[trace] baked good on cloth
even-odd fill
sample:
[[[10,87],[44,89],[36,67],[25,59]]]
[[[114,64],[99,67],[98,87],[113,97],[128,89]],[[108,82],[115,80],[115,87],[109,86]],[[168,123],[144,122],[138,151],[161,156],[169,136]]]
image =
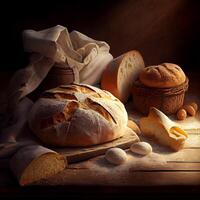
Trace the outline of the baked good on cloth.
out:
[[[131,93],[131,90],[133,82],[138,77],[139,73],[144,67],[144,63],[143,59],[141,55],[138,51],[133,50],[126,53],[114,59],[109,63],[107,67],[103,73],[101,81],[101,88],[110,92],[124,103],[126,103]]]
[[[89,85],[83,84],[74,84],[70,85],[62,85],[56,88],[46,91],[34,104],[30,112],[30,116],[28,120],[30,129],[37,136],[46,144],[60,147],[69,146],[88,146],[107,142],[123,136],[127,128],[128,118],[124,105],[110,93]]]
[[[177,110],[181,108],[184,102],[185,93],[188,88],[188,84],[189,80],[188,79],[181,68],[174,64],[169,63],[165,63],[157,66],[150,66],[143,69],[139,75],[138,80],[134,81],[132,89],[132,93],[133,101],[135,108],[139,111],[144,114],[148,113],[150,107],[155,107],[157,108],[166,114],[172,114],[177,112]]]
[[[143,69],[140,74],[139,77],[140,82],[146,86],[150,87],[163,88],[175,87],[184,83],[186,79],[186,77],[183,71],[178,65],[171,63],[165,63],[155,66],[150,66]]]
[[[64,170],[66,166],[66,161],[63,156],[57,153],[56,152],[41,146],[37,145],[29,145],[31,146],[26,146],[17,151],[11,159],[10,162],[10,167],[12,171],[16,176],[18,180],[20,185],[23,186],[32,184],[37,181],[47,178],[56,174]]]
[[[143,134],[154,139],[160,144],[169,147],[175,151],[177,151],[183,148],[186,138],[187,140],[188,135],[185,131],[178,127],[176,123],[172,121],[163,113],[159,110],[153,107],[151,109],[150,107],[149,115],[140,119],[140,126],[142,134]]]

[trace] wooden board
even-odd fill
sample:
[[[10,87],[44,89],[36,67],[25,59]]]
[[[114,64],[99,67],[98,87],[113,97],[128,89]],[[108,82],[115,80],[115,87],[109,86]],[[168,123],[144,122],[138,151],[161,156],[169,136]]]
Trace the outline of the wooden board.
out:
[[[200,148],[194,148],[188,146],[178,152],[173,152],[167,149],[161,147],[149,140],[153,147],[153,152],[147,156],[140,156],[133,153],[128,150],[127,151],[128,158],[126,163],[119,166],[115,166],[109,163],[105,160],[104,156],[100,156],[96,157],[84,162],[76,163],[72,164],[62,172],[52,177],[47,180],[43,180],[35,184],[38,185],[103,185],[132,186],[165,185],[200,185]],[[198,138],[200,141],[200,132]]]
[[[137,135],[133,133],[130,129],[130,131],[127,131],[124,136],[111,142],[105,143],[100,145],[96,145],[91,147],[83,148],[71,148],[53,149],[55,150],[61,154],[64,155],[68,162],[68,163],[72,163],[89,159],[90,158],[104,154],[106,151],[108,149],[112,147],[119,147],[123,149],[127,149],[128,148],[135,142],[139,141],[139,139]]]
[[[47,180],[40,181],[37,185],[93,185],[132,186],[167,185],[200,185],[200,165],[199,160],[194,159],[199,162],[191,163],[189,159],[188,162],[180,162],[181,160],[184,161],[185,156],[178,162],[174,162],[176,159],[176,157],[171,158],[162,156],[156,153],[154,153],[146,157],[141,157],[134,155],[129,151],[127,163],[123,165],[116,166],[109,164],[104,158],[104,156],[97,157],[92,159],[85,162],[70,165],[67,169],[53,177],[52,177]],[[194,154],[199,155],[200,151],[192,150],[193,151],[183,153],[189,157],[189,155]]]

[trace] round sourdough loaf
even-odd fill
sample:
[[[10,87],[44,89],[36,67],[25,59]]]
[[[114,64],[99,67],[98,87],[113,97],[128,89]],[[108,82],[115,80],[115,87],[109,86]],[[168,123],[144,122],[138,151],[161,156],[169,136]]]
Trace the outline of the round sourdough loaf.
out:
[[[107,91],[104,91],[95,87],[84,84],[73,84],[71,85],[62,85],[56,88],[47,91],[36,101],[31,110],[29,119],[28,120],[30,129],[46,144],[57,146],[88,146],[108,142],[120,137],[125,133],[127,127],[128,117],[124,106],[120,101]]]
[[[110,92],[124,103],[126,103],[131,93],[132,86],[134,81],[137,79],[139,74],[144,67],[145,65],[143,59],[141,55],[138,51],[132,50],[114,59],[109,63],[102,76],[101,83],[101,88]]]
[[[174,87],[180,85],[186,81],[186,77],[183,71],[178,65],[170,63],[165,63],[155,66],[150,66],[143,69],[140,74],[139,77],[141,83],[148,87],[165,88]]]

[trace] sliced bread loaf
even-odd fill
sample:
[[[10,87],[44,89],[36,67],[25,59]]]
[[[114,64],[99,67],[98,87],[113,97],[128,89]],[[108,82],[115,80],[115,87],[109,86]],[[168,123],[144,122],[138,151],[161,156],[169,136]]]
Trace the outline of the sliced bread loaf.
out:
[[[12,171],[17,178],[21,186],[29,185],[34,183],[35,182],[49,177],[52,176],[65,169],[66,163],[64,157],[54,151],[38,145],[30,145],[32,146],[27,146],[22,148],[14,154],[10,161],[10,167]]]
[[[126,103],[130,95],[132,86],[134,80],[136,80],[139,75],[140,71],[145,67],[143,59],[141,55],[138,51],[133,50],[126,53],[114,59],[109,63],[102,76],[101,83],[101,88],[110,92],[124,103]]]

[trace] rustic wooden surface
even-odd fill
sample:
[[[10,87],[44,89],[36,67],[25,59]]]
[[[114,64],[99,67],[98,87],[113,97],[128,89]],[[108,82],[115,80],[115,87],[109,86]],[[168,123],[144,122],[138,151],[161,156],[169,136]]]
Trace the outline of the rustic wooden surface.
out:
[[[147,156],[139,156],[127,150],[128,156],[127,162],[123,165],[119,166],[115,166],[108,163],[103,156],[96,157],[84,162],[69,165],[69,168],[57,175],[46,180],[41,181],[36,185],[71,185],[69,184],[78,185],[100,185],[133,186],[163,185],[167,186],[172,185],[200,185],[200,112],[198,112],[195,117],[189,117],[184,121],[180,122],[181,126],[186,128],[189,136],[183,149],[177,152],[170,151],[169,149],[156,144],[153,140],[150,140],[140,135],[140,140],[149,142],[153,148],[153,153]],[[186,102],[192,99],[200,104],[200,100],[198,95],[195,95],[192,89],[187,95]],[[128,106],[129,114],[135,111]]]
[[[154,152],[146,157],[141,157],[128,152],[128,161],[126,165],[116,167],[107,163],[102,155],[84,162],[69,165],[69,168],[55,176],[37,183],[39,185],[76,185],[77,187],[81,185],[88,185],[88,187],[93,185],[104,186],[124,186],[128,187],[132,186],[136,187],[159,186],[167,186],[169,187],[173,185],[178,186],[194,186],[199,187],[200,185],[200,136],[198,133],[189,138],[193,138],[193,142],[186,145],[186,148],[177,153],[170,152],[170,151],[155,144],[151,141],[149,141],[153,146]],[[8,187],[18,187],[16,180],[12,175],[9,170],[4,168],[1,165],[0,176],[0,184],[2,188]],[[195,95],[198,99],[200,88],[198,77],[199,78],[198,74],[192,76],[188,74],[190,81],[190,93]],[[4,78],[1,79],[1,88],[6,83],[10,74],[4,74]]]
[[[144,138],[139,137],[144,141],[150,142],[153,147],[153,153],[146,156],[139,156],[130,152],[131,151],[127,150],[128,156],[128,160],[124,165],[116,166],[110,164],[105,160],[104,156],[100,156],[81,163],[72,164],[61,173],[52,177],[47,180],[40,181],[37,185],[95,185],[104,185],[127,186],[145,186],[152,185],[150,186],[163,185],[200,185],[200,147],[199,143],[200,139],[200,129],[199,132],[194,134],[189,134],[189,140],[185,148],[177,152],[170,151],[170,150],[154,143],[155,142]]]

